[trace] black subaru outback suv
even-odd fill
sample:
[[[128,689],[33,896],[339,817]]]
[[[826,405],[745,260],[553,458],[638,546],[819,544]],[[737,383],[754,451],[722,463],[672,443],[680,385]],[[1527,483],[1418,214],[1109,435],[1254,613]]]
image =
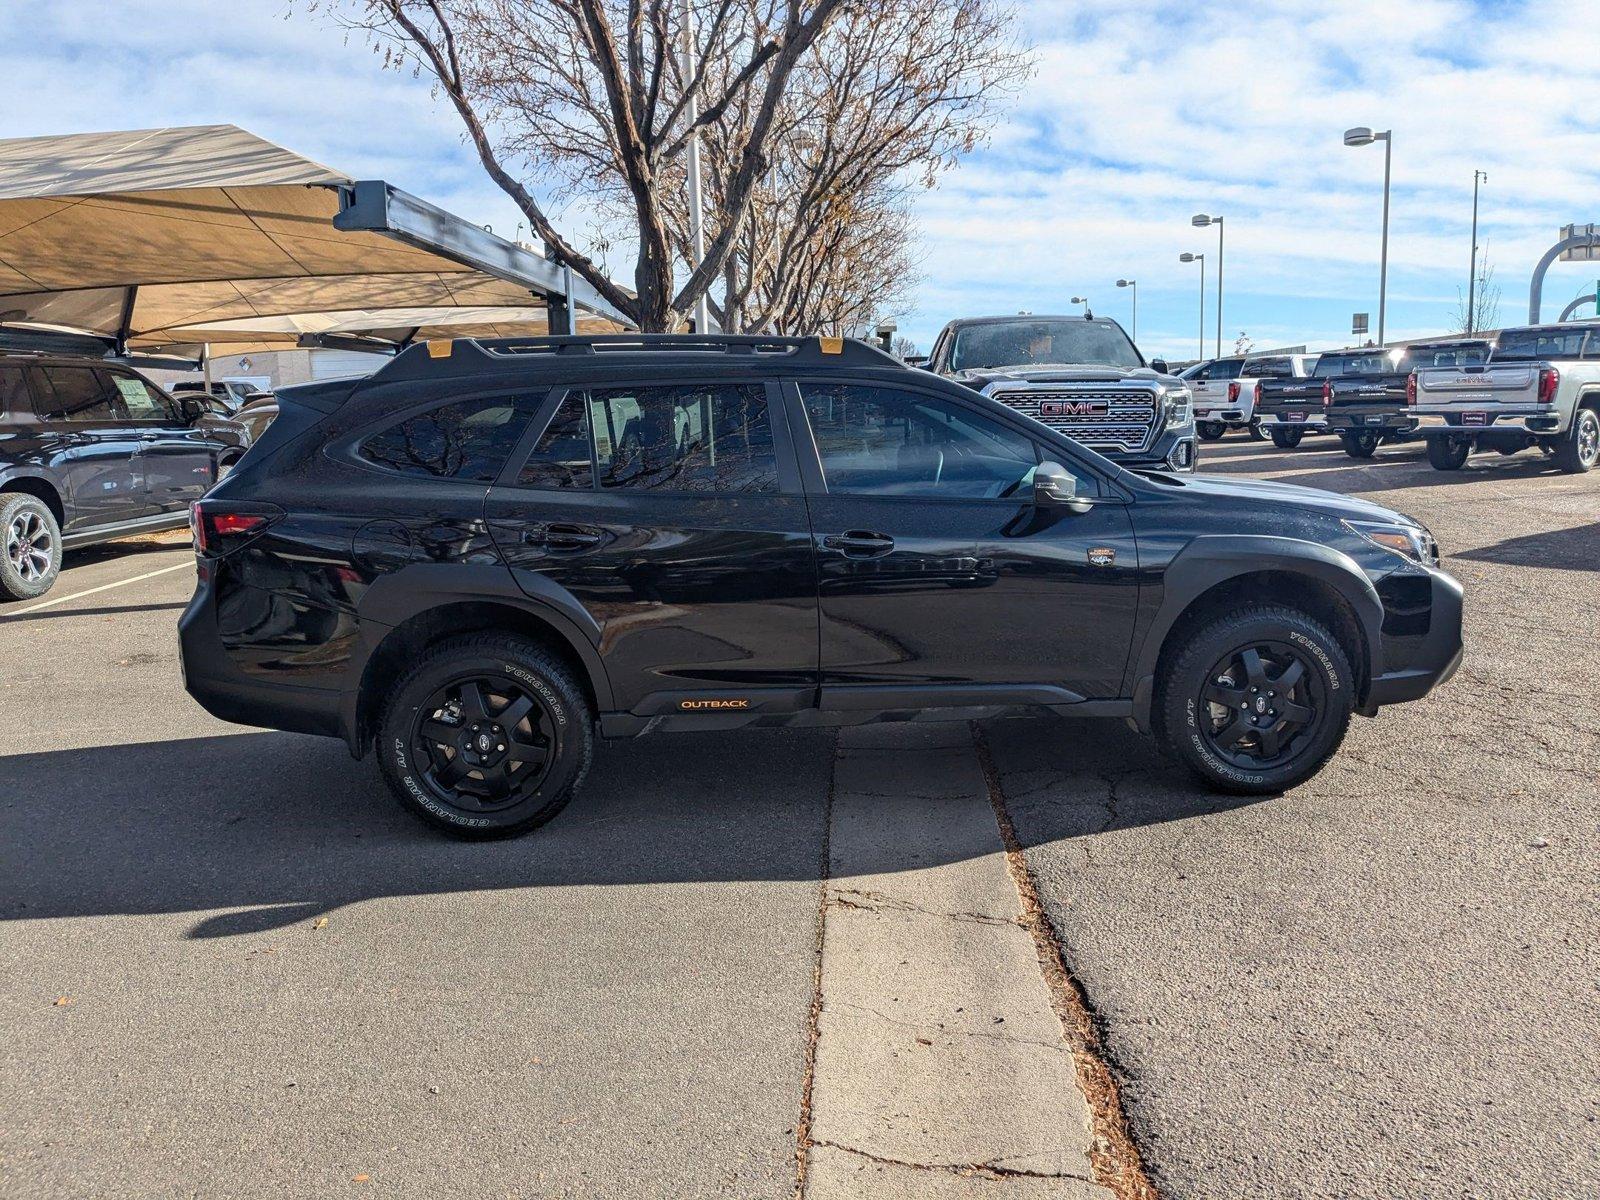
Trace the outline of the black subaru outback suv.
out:
[[[409,348],[371,377],[284,389],[277,422],[194,512],[199,583],[180,624],[186,687],[220,718],[343,738],[358,758],[373,748],[398,799],[424,819],[468,837],[516,834],[550,819],[574,794],[589,766],[594,740],[662,730],[970,718],[1039,705],[1066,714],[1121,717],[1153,733],[1213,787],[1267,794],[1308,779],[1339,746],[1351,714],[1420,697],[1453,672],[1461,654],[1462,593],[1417,521],[1365,502],[1289,486],[1128,471],[1005,405],[850,340],[638,337],[434,342]]]
[[[0,353],[0,535],[5,541],[0,564],[0,600],[24,600],[45,594],[57,579],[62,551],[133,534],[183,527],[189,507],[243,451],[250,434],[241,423],[206,410],[198,397],[176,400],[129,366],[90,357],[34,353]]]

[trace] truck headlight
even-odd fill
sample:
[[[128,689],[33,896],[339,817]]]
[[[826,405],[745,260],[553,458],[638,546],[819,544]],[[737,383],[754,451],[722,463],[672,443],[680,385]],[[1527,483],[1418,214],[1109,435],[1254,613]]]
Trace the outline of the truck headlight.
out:
[[[1380,546],[1415,562],[1432,565],[1438,562],[1437,550],[1432,538],[1425,529],[1407,525],[1345,520],[1341,522],[1346,529]]]
[[[1186,389],[1171,391],[1166,394],[1166,428],[1171,429],[1190,424],[1192,414],[1191,393]]]

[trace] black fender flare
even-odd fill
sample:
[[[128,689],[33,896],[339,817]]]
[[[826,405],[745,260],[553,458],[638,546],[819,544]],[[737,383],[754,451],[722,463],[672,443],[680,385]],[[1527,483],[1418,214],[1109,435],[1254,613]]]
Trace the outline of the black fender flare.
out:
[[[358,757],[360,685],[373,654],[392,629],[429,610],[454,604],[491,602],[519,609],[542,622],[561,638],[582,665],[601,712],[614,707],[612,687],[600,653],[601,627],[571,594],[543,574],[514,570],[497,563],[412,563],[379,577],[366,590],[357,607],[361,632],[352,654],[340,700],[341,724],[347,741]]]
[[[1269,535],[1229,534],[1197,536],[1176,555],[1162,574],[1162,599],[1134,655],[1132,670],[1133,720],[1141,730],[1149,730],[1155,668],[1168,634],[1188,606],[1201,594],[1230,579],[1266,571],[1299,574],[1332,588],[1350,607],[1362,632],[1368,662],[1356,665],[1368,681],[1382,673],[1381,637],[1384,609],[1373,582],[1351,557],[1317,542]]]

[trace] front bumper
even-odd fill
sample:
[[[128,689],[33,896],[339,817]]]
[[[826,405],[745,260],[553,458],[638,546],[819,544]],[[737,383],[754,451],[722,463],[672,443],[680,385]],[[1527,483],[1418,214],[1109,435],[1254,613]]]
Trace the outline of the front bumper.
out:
[[[1415,635],[1383,633],[1374,666],[1382,669],[1371,679],[1361,711],[1369,716],[1382,706],[1419,699],[1452,676],[1459,667],[1464,651],[1462,636],[1463,587],[1453,576],[1434,568],[1426,573],[1430,586],[1426,631]]]
[[[1422,432],[1477,433],[1487,430],[1497,430],[1544,435],[1564,433],[1563,415],[1546,406],[1519,405],[1487,406],[1471,409],[1456,407],[1420,407],[1414,411]]]
[[[1193,423],[1163,431],[1150,448],[1140,451],[1126,451],[1113,447],[1096,446],[1092,443],[1085,443],[1101,455],[1130,470],[1157,470],[1189,473],[1196,469],[1197,453],[1197,435]]]

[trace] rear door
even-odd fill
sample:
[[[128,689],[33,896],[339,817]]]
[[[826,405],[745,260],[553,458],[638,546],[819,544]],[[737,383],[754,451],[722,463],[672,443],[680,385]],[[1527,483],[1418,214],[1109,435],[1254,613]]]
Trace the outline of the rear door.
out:
[[[816,570],[805,500],[775,385],[709,380],[668,385],[600,384],[561,390],[551,396],[528,438],[527,452],[490,490],[485,513],[497,546],[525,589],[536,596],[552,585],[577,601],[596,624],[618,708],[642,715],[739,710],[790,712],[814,705],[818,666]]]
[[[45,364],[29,368],[35,411],[55,445],[56,464],[69,492],[69,516],[64,533],[144,516],[155,511],[140,474],[139,432],[125,420],[109,377],[89,365]]]
[[[1041,444],[983,404],[915,387],[801,379],[791,394],[792,425],[796,430],[816,535],[820,598],[823,707],[833,709],[1067,702],[1118,695],[1126,663],[1137,596],[1137,550],[1128,511],[1110,483],[1051,449],[1094,503],[1089,511],[1041,510],[1032,504],[1032,478]]]

